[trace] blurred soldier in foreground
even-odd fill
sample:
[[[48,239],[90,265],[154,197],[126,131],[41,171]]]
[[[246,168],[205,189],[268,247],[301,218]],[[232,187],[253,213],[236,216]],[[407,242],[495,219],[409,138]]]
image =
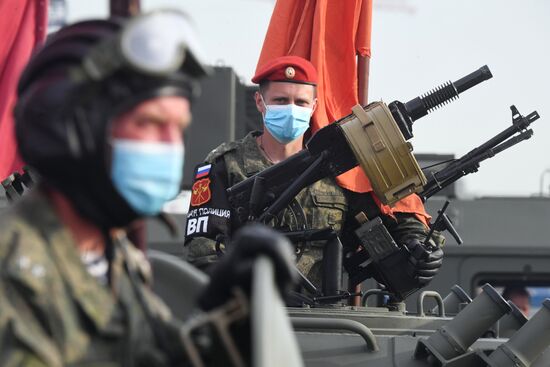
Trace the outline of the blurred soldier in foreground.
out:
[[[164,203],[179,192],[184,156],[183,133],[191,121],[190,104],[196,90],[196,79],[206,74],[199,57],[188,20],[182,13],[163,11],[139,17],[127,22],[98,20],[78,23],[60,30],[31,60],[20,80],[16,110],[16,132],[22,158],[42,176],[42,183],[0,218],[0,366],[55,366],[78,365],[141,366],[185,365],[189,357],[182,341],[181,324],[172,319],[168,308],[149,290],[150,268],[143,254],[129,243],[122,228],[139,218],[158,214]],[[285,287],[292,275],[291,253],[288,244],[260,231],[267,240],[248,243],[249,232],[215,274],[199,303],[204,311],[215,309],[232,297],[231,290],[236,286],[248,292],[251,273],[250,261],[262,253],[274,262],[279,287]]]
[[[231,211],[225,190],[230,187],[263,170],[290,157],[303,149],[311,118],[317,103],[316,94],[317,74],[315,68],[309,61],[297,56],[283,56],[270,61],[253,76],[252,82],[259,84],[259,90],[255,96],[256,107],[263,117],[265,130],[252,132],[240,141],[225,143],[213,150],[202,164],[197,167],[187,222],[186,241],[189,261],[199,267],[204,268],[216,261],[227,240],[235,230],[232,219],[234,215]],[[416,206],[395,214],[383,213],[380,201],[373,193],[359,194],[342,188],[330,177],[318,181],[301,191],[294,200],[276,219],[275,226],[282,231],[297,231],[313,229],[332,229],[342,240],[344,250],[354,252],[358,242],[353,233],[358,226],[355,216],[363,210],[370,219],[380,215],[397,244],[409,247],[411,254],[418,253],[428,232],[426,225],[428,216],[418,198]],[[296,250],[298,267],[318,288],[321,283],[321,266],[325,241],[309,241],[306,246],[298,246]],[[436,274],[442,263],[443,252],[435,245],[438,249],[422,259],[411,259],[406,268],[394,270],[406,272],[420,286],[427,285]]]

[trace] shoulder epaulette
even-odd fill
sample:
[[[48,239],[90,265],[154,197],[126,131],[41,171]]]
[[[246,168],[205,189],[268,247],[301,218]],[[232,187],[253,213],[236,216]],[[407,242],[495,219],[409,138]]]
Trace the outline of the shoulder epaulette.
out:
[[[213,163],[219,158],[225,154],[236,149],[239,145],[241,141],[234,141],[232,142],[227,142],[223,143],[209,153],[206,158],[205,161],[209,163]]]

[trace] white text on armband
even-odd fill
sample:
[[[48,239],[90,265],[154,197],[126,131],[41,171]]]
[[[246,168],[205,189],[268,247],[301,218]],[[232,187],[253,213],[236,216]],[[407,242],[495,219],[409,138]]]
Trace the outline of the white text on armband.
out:
[[[225,209],[213,208],[206,207],[204,208],[197,208],[189,211],[187,215],[187,218],[193,218],[199,216],[212,215],[224,218],[230,218],[230,211],[229,209]]]
[[[187,222],[186,235],[190,235],[196,233],[205,233],[207,232],[208,222],[208,218],[209,217],[205,216],[204,217],[192,218],[187,220]]]

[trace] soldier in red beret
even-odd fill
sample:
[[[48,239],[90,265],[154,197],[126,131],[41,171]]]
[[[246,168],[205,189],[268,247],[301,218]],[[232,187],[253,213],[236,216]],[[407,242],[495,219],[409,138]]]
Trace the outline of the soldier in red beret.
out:
[[[276,163],[285,159],[302,149],[304,132],[309,128],[309,123],[316,106],[316,95],[317,73],[314,66],[307,60],[297,56],[284,56],[275,59],[265,64],[252,79],[253,83],[259,84],[259,90],[255,95],[257,109],[264,116],[265,132],[256,139],[259,147],[270,162]]]
[[[284,56],[273,59],[258,70],[252,81],[260,86],[255,95],[256,107],[263,117],[264,132],[253,131],[240,141],[222,144],[208,155],[205,162],[197,167],[186,227],[186,259],[203,269],[217,260],[224,247],[225,243],[235,229],[230,206],[226,194],[226,189],[302,150],[304,145],[304,136],[317,103],[316,95],[317,73],[314,66],[309,61],[297,56]],[[360,211],[365,211],[370,219],[380,215],[397,243],[421,243],[426,237],[426,227],[411,214],[401,213],[395,218],[382,215],[371,195],[363,195],[351,192],[340,187],[333,177],[326,177],[303,189],[273,222],[274,226],[283,231],[331,228],[341,237],[345,247],[347,242],[355,246],[357,241],[348,236],[356,226],[355,215]],[[321,267],[325,241],[309,241],[305,244],[296,244],[297,268],[319,288],[321,282]],[[442,252],[423,262],[409,272],[422,285],[427,284],[437,272],[441,264]]]

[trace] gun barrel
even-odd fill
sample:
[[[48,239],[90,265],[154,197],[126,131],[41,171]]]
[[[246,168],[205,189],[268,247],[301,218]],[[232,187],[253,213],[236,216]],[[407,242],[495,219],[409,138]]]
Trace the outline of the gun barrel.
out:
[[[519,113],[519,112],[513,104],[511,107],[513,120],[512,125],[501,132],[478,147],[474,149],[464,156],[464,159],[469,159],[491,150],[511,138],[514,134],[518,133],[522,134],[529,125],[540,117],[535,110],[525,117]],[[522,135],[523,140],[525,140],[525,135]]]
[[[391,102],[388,106],[395,120],[405,139],[408,140],[413,137],[412,128],[413,122],[428,114],[428,113],[453,100],[458,98],[459,94],[486,80],[492,78],[492,74],[486,64],[477,70],[458,80],[453,83],[449,81],[435,88],[428,92],[405,103],[398,101]]]
[[[455,86],[456,90],[459,94],[472,87],[488,79],[492,78],[492,74],[487,65],[484,66],[464,77],[458,80],[453,83]]]
[[[533,135],[532,129],[527,129],[514,136],[510,137],[506,140],[497,145],[491,145],[487,146],[483,149],[476,148],[440,171],[433,173],[424,187],[424,189],[419,195],[425,201],[436,193],[467,174],[477,171],[480,163],[486,159],[491,158],[505,150],[508,149],[521,142],[530,139]]]
[[[458,98],[459,94],[488,79],[492,78],[492,75],[487,65],[484,66],[462,78],[453,83],[450,81],[435,88],[429,92],[408,102],[405,103],[405,108],[411,120],[414,121],[424,116],[430,112],[451,101]]]

